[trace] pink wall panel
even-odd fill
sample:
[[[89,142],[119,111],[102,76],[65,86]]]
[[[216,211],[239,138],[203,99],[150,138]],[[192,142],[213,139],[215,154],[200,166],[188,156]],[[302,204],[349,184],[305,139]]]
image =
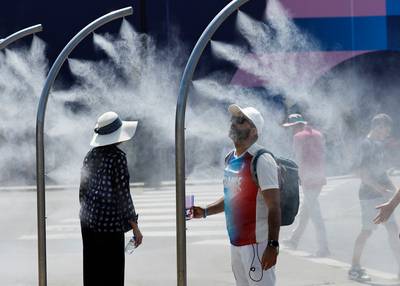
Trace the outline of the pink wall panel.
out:
[[[294,18],[302,18],[325,17],[340,17],[363,16],[382,16],[386,15],[386,0],[280,0],[284,7],[286,7],[290,14]]]

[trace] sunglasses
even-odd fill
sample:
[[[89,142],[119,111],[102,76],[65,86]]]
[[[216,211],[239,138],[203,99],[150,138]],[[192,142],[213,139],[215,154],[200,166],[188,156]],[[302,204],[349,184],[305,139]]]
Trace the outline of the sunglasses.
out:
[[[242,116],[238,117],[239,116],[235,116],[231,117],[231,123],[235,124],[239,124],[240,125],[246,123],[244,122],[248,122],[248,119],[246,117]]]

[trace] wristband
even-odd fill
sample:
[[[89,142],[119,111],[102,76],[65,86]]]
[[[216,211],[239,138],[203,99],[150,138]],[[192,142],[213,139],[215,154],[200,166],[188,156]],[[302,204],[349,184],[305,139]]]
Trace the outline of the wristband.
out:
[[[208,207],[204,208],[203,217],[204,218],[208,217],[207,216],[207,208]]]

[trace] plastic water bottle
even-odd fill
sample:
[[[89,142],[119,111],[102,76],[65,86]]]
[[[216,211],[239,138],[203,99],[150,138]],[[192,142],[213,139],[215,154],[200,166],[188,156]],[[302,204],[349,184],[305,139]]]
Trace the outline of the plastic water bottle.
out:
[[[133,236],[129,241],[126,246],[125,249],[125,253],[130,255],[131,254],[133,253],[136,248],[135,243],[135,236]]]
[[[186,220],[191,220],[193,217],[194,213],[193,209],[194,205],[194,195],[186,195],[185,200],[185,216]]]

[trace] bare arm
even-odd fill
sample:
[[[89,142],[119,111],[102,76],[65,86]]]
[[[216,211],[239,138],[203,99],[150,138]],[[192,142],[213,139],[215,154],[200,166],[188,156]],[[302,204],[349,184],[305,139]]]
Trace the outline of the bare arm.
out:
[[[86,193],[88,189],[88,175],[89,171],[88,164],[88,160],[87,155],[84,160],[83,165],[81,171],[81,177],[79,191],[79,201],[81,204],[83,200]]]
[[[277,189],[273,189],[269,190],[261,191],[265,202],[268,208],[268,222],[269,228],[268,235],[269,233],[268,239],[271,240],[278,240],[279,238],[279,234],[281,222],[280,196],[279,190]]]
[[[278,241],[281,221],[280,196],[279,189],[271,189],[262,191],[263,197],[266,204],[268,208],[268,223],[269,227],[268,234],[268,241],[273,240]],[[276,265],[278,253],[278,250],[268,244],[263,254],[262,261],[262,266],[264,270],[266,270]]]
[[[380,210],[377,216],[375,217],[374,222],[377,224],[387,221],[394,211],[397,206],[399,205],[400,201],[400,188],[396,193],[392,198],[392,199],[385,203],[377,206],[376,208]]]
[[[194,211],[194,218],[203,218],[207,216],[216,214],[220,213],[224,211],[224,198],[222,197],[216,201],[205,208],[200,207],[196,206],[193,207]]]
[[[393,197],[390,202],[393,206],[397,207],[397,206],[400,202],[400,188]]]

